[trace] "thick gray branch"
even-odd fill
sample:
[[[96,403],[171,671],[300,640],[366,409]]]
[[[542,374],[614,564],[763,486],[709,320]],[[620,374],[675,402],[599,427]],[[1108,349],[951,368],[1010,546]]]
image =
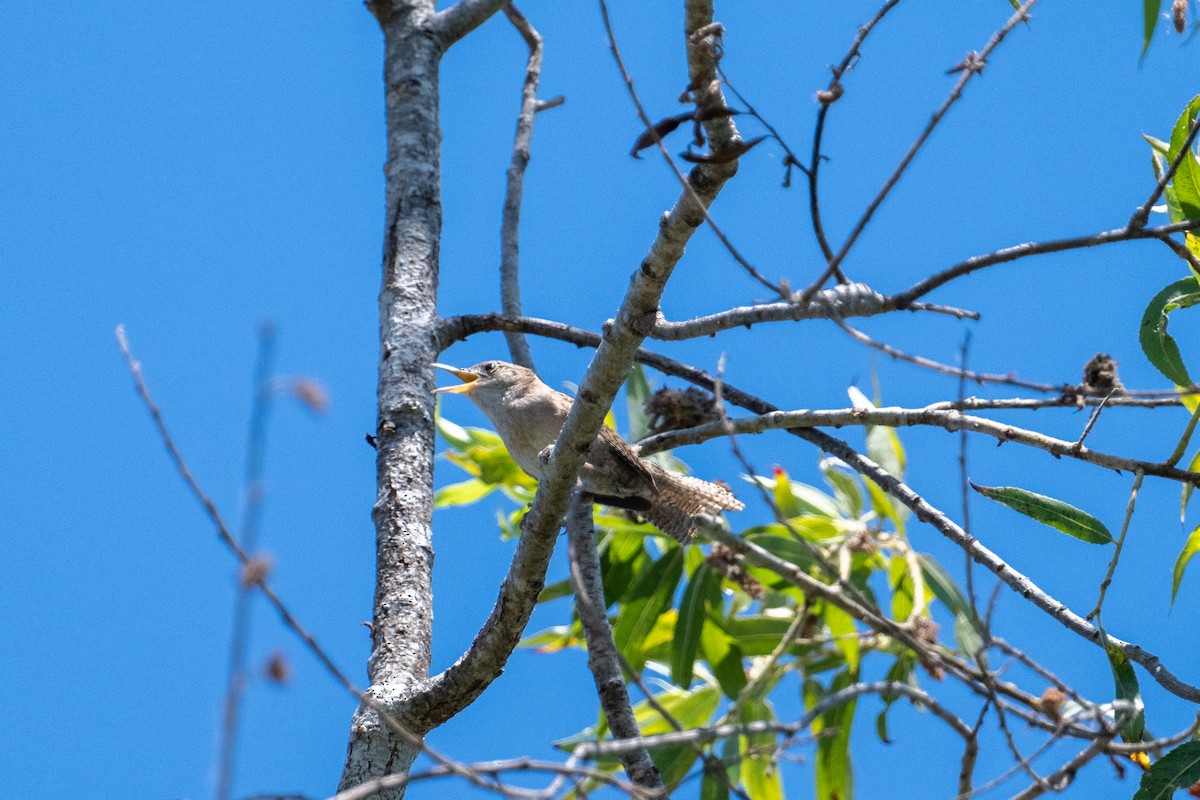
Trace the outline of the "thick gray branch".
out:
[[[428,0],[378,0],[370,7],[382,23],[385,45],[384,77],[388,149],[385,168],[386,198],[382,283],[379,298],[380,334],[377,439],[377,497],[372,515],[376,530],[376,581],[372,652],[368,664],[369,698],[403,720],[402,702],[426,682],[431,646],[432,594],[433,370],[437,329],[436,294],[441,223],[438,105],[438,64],[442,49],[424,29],[434,4]],[[368,702],[356,711],[340,788],[344,789],[371,778],[408,770],[417,748],[395,736]],[[397,789],[380,797],[401,797],[404,791]]]

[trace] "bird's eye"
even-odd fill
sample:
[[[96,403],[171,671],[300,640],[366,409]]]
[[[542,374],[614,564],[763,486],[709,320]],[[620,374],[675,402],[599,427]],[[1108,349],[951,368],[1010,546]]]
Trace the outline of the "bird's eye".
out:
[[[485,364],[483,369],[485,373],[490,374],[495,372],[497,365],[495,362],[490,362]]]

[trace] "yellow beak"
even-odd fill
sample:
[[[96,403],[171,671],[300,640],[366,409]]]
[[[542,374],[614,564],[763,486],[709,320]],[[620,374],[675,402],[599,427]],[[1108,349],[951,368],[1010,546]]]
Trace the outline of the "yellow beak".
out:
[[[455,386],[438,388],[433,391],[436,393],[448,393],[469,394],[473,387],[472,383],[480,377],[474,373],[448,365],[440,363],[433,363],[432,366],[450,372],[464,382]]]

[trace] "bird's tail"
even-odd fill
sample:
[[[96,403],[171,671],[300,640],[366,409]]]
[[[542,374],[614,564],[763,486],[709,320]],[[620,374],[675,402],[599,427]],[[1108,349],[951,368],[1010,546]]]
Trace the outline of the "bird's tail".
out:
[[[715,515],[724,510],[741,510],[744,506],[729,489],[721,485],[688,476],[665,472],[654,475],[659,492],[650,499],[651,507],[639,512],[654,525],[683,544],[687,543],[696,532],[695,517],[699,515]]]

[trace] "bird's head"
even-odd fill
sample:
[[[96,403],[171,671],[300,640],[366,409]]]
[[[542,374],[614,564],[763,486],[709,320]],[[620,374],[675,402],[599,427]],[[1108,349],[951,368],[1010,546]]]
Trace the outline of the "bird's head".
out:
[[[485,409],[490,403],[498,401],[514,387],[527,385],[536,386],[538,382],[536,374],[526,368],[503,361],[489,360],[464,369],[434,362],[433,366],[452,373],[463,382],[458,385],[435,389],[435,393],[444,394],[463,394]]]

